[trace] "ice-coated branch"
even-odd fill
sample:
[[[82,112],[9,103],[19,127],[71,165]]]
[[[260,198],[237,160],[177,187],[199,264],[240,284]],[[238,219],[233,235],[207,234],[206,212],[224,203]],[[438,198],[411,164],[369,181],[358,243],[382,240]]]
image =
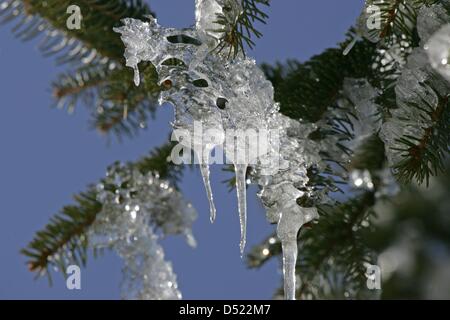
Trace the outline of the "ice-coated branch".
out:
[[[36,233],[34,239],[20,252],[28,258],[27,264],[30,271],[36,272],[41,276],[46,275],[50,278],[51,274],[49,269],[56,267],[61,270],[65,270],[66,262],[71,261],[79,265],[85,265],[87,258],[87,253],[89,246],[88,238],[86,236],[89,229],[96,220],[97,216],[102,209],[102,203],[97,200],[98,192],[95,188],[89,187],[87,191],[75,196],[75,204],[63,208],[59,214],[55,215],[44,229]],[[157,149],[149,155],[132,164],[133,167],[143,173],[154,171],[159,173],[160,177],[167,179],[175,183],[180,177],[180,167],[171,165],[167,162],[167,158],[172,150],[173,144],[167,144]]]

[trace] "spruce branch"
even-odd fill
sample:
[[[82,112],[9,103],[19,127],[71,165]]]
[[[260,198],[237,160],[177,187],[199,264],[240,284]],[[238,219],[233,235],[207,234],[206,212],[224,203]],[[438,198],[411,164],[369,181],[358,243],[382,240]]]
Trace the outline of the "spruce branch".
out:
[[[362,170],[367,169],[373,173],[377,171],[382,169],[385,162],[385,155],[384,142],[375,134],[365,140],[363,144],[354,152],[349,168],[354,169],[358,169]]]

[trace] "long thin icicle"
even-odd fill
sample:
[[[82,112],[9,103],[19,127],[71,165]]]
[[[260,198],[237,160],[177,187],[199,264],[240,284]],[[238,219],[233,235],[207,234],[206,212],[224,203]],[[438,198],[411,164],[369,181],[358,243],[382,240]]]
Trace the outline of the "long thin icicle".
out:
[[[282,241],[283,265],[284,286],[285,298],[287,300],[295,300],[296,282],[296,265],[298,248],[297,247],[297,243],[296,239],[294,240],[286,240]]]
[[[246,235],[247,215],[246,192],[246,173],[248,165],[246,164],[235,164],[236,186],[237,191],[238,205],[240,224],[241,237],[240,242],[240,252],[242,257],[245,249],[246,241]]]
[[[317,208],[301,208],[294,203],[288,204],[281,210],[281,212],[277,228],[277,234],[282,244],[283,258],[283,268],[284,284],[285,300],[295,300],[296,284],[296,265],[298,252],[297,241],[297,236],[301,227],[306,223],[318,218]]]

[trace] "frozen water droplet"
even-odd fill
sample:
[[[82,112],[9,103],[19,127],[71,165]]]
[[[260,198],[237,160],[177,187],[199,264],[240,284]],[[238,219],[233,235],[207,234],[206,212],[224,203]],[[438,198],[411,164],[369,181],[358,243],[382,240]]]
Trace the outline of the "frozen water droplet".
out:
[[[236,186],[237,191],[238,205],[240,224],[241,237],[240,242],[240,252],[242,257],[245,249],[246,241],[246,231],[247,217],[246,194],[246,178],[247,164],[235,164]]]

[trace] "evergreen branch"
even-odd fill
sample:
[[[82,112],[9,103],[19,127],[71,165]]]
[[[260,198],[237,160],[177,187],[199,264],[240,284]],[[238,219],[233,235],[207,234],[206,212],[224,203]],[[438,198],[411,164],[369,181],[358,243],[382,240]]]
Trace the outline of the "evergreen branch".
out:
[[[155,68],[149,63],[142,66],[143,74],[142,86],[135,87],[133,80],[133,73],[128,68],[119,70],[111,75],[105,84],[97,88],[98,101],[97,102],[97,107],[94,111],[93,124],[100,132],[105,133],[113,132],[119,139],[124,134],[131,136],[141,129],[146,127],[148,116],[153,116],[157,105],[157,98],[161,89],[157,84],[157,74]]]
[[[67,72],[59,75],[56,81],[53,82],[53,96],[58,100],[65,97],[78,95],[85,91],[95,87],[107,81],[107,76],[109,75],[110,71],[107,65],[87,65],[76,69],[73,73]]]
[[[76,205],[68,206],[64,207],[60,214],[54,216],[43,230],[36,233],[35,237],[25,249],[20,252],[29,258],[28,265],[29,270],[33,272],[37,272],[41,275],[49,274],[48,269],[49,265],[54,263],[53,260],[59,264],[64,263],[65,258],[76,263],[84,266],[86,261],[88,240],[85,236],[86,229],[95,221],[95,216],[101,209],[101,205],[96,199],[96,193],[95,189],[91,187],[88,191],[75,196]],[[67,257],[60,257],[54,258],[57,254],[67,255]],[[61,270],[65,270],[64,265],[60,265]]]
[[[69,261],[84,266],[86,263],[89,240],[86,235],[87,230],[94,222],[97,215],[102,209],[102,204],[97,201],[97,191],[94,186],[90,186],[87,191],[75,196],[75,205],[67,206],[62,209],[60,213],[54,216],[43,230],[37,232],[33,240],[21,252],[29,259],[27,264],[30,271],[37,272],[39,276],[48,275],[51,281],[49,267],[56,266],[61,270],[65,270],[65,266]],[[145,157],[134,163],[129,163],[129,165],[144,173],[152,171],[158,172],[161,178],[170,180],[176,185],[182,173],[180,167],[168,162],[168,158],[173,147],[173,143],[169,143],[154,150],[149,156]]]
[[[4,22],[20,18],[13,31],[20,39],[27,40],[43,35],[39,46],[45,56],[57,54],[56,60],[58,64],[69,63],[76,65],[75,69],[60,75],[53,83],[53,91],[56,105],[61,108],[66,107],[71,113],[80,99],[93,110],[93,125],[101,132],[112,132],[120,139],[122,134],[130,136],[134,134],[142,127],[146,126],[148,115],[152,115],[156,106],[156,97],[160,90],[156,83],[156,71],[148,63],[144,68],[144,86],[134,87],[130,69],[123,67],[123,44],[118,34],[113,31],[113,27],[118,26],[121,19],[126,17],[143,18],[152,12],[141,0],[82,0],[77,2],[82,14],[81,30],[69,30],[66,25],[67,14],[65,9],[72,4],[70,0],[50,0],[46,1],[28,0],[0,0],[0,18]]]
[[[419,8],[424,5],[429,5],[437,0],[366,0],[366,9],[370,6],[375,6],[380,10],[380,14],[375,18],[380,20],[379,21],[381,25],[381,29],[373,29],[369,31],[369,34],[374,35],[380,40],[386,42],[391,42],[396,35],[400,39],[409,40],[413,39],[416,25],[416,21]]]
[[[448,282],[442,281],[446,277],[436,276],[439,270],[446,270],[450,249],[450,221],[448,217],[448,207],[450,196],[450,168],[448,160],[444,172],[438,177],[431,179],[431,188],[425,188],[415,185],[405,186],[399,194],[389,201],[384,202],[379,213],[384,217],[381,222],[376,224],[376,232],[369,234],[365,240],[368,246],[381,255],[380,264],[383,269],[384,262],[392,261],[389,256],[393,257],[398,262],[395,267],[382,278],[382,286],[381,299],[428,299],[439,297],[435,294],[430,296],[429,286],[433,282],[433,287],[440,287],[441,292],[449,292]],[[399,253],[408,259],[397,259],[397,255],[391,256],[393,252]],[[436,279],[431,283],[429,279]],[[440,252],[435,255],[431,252]]]

